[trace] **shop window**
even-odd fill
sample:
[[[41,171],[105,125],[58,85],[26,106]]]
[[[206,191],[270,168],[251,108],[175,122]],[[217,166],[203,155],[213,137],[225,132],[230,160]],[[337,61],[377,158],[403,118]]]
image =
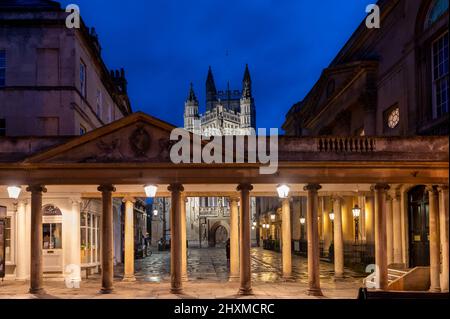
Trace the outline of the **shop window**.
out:
[[[87,212],[81,213],[80,225],[81,229],[80,228],[81,262],[83,264],[89,264],[98,263],[100,259],[100,255],[99,246],[100,241],[99,236],[100,236],[99,229],[99,216],[95,214]]]
[[[43,226],[43,249],[62,249],[62,224],[60,223],[44,223]]]
[[[4,228],[5,234],[5,261],[7,262],[11,262],[12,260],[12,248],[11,244],[12,232],[11,234],[12,229],[11,224],[12,226],[11,217],[7,217],[5,220],[5,230]]]

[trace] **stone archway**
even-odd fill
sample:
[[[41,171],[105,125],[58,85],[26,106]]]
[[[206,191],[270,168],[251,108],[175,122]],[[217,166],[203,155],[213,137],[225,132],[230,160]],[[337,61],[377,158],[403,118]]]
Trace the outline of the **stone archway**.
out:
[[[227,241],[230,235],[230,228],[229,226],[226,222],[220,221],[215,222],[210,229],[209,234],[209,247],[225,247]]]

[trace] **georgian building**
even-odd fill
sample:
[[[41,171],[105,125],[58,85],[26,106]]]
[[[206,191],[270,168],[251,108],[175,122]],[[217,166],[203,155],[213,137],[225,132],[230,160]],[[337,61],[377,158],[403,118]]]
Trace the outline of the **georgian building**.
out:
[[[283,128],[288,136],[317,136],[321,135],[338,136],[402,136],[425,135],[448,135],[449,103],[448,95],[449,79],[448,56],[449,23],[448,0],[434,0],[414,1],[398,0],[388,1],[382,0],[378,2],[381,14],[381,29],[368,29],[363,21],[334,59],[322,73],[320,78],[307,95],[299,102],[293,105],[287,115]]]
[[[294,104],[287,114],[283,128],[289,137],[324,136],[319,149],[336,152],[359,151],[365,147],[358,138],[376,136],[408,136],[447,135],[449,125],[448,104],[449,73],[448,34],[449,22],[448,1],[442,0],[408,1],[404,0],[382,1],[378,2],[381,14],[381,29],[367,29],[364,20],[327,68],[323,70],[319,80],[299,103]],[[425,185],[410,186],[399,184],[392,187],[386,202],[388,209],[387,232],[388,240],[388,262],[392,269],[411,268],[430,265],[430,231],[426,215],[429,208],[428,192]],[[364,272],[366,266],[375,260],[374,240],[368,234],[363,220],[369,211],[370,197],[364,196],[363,186],[355,184],[355,195],[338,196],[342,219],[343,245],[346,265]],[[335,198],[331,195],[319,198],[319,228],[321,257],[333,261],[333,229],[335,222],[329,217],[336,218]],[[280,204],[276,199],[269,201],[260,201],[257,210],[262,223],[269,227],[261,230],[261,239],[268,241],[271,248],[279,246],[281,225]],[[304,197],[291,200],[294,251],[305,255],[307,240],[305,233],[306,204]],[[406,192],[401,200],[407,201],[406,211],[401,212],[398,206],[393,205],[402,192]],[[399,237],[402,220],[405,224],[403,248]],[[358,217],[352,215],[355,207],[360,209]]]
[[[127,93],[127,83],[124,70],[109,70],[104,63],[101,54],[101,45],[93,27],[89,29],[83,22],[79,29],[68,29],[65,25],[66,13],[55,1],[39,0],[9,0],[0,2],[0,136],[69,136],[80,135],[124,117],[132,113]]]
[[[0,154],[10,158],[18,148],[22,138],[28,137],[31,148],[32,141],[68,141],[133,113],[127,94],[127,82],[124,70],[108,70],[102,58],[99,39],[93,28],[88,28],[82,21],[79,29],[68,29],[65,25],[67,14],[57,2],[45,0],[9,0],[0,2],[0,137],[11,138],[11,143],[2,144]],[[98,199],[82,197],[82,189],[62,189],[44,199],[43,228],[43,244],[44,272],[49,273],[63,274],[66,266],[73,262],[72,256],[76,256],[77,263],[89,270],[98,271],[100,263],[100,213],[101,204]],[[29,278],[29,268],[19,266],[20,254],[29,247],[28,236],[25,229],[18,226],[21,220],[17,211],[26,212],[27,201],[8,204],[7,222],[8,228],[5,251],[7,277],[19,279]],[[124,208],[121,200],[115,200],[113,205],[115,226],[115,238],[114,263],[121,263],[123,259]],[[143,201],[138,199],[135,206],[136,234],[145,234],[146,230],[138,225],[145,224],[146,212],[142,209]],[[75,207],[79,213],[79,224],[71,223],[70,215]],[[48,146],[47,142],[41,145],[43,150]],[[77,238],[78,244],[70,238]]]

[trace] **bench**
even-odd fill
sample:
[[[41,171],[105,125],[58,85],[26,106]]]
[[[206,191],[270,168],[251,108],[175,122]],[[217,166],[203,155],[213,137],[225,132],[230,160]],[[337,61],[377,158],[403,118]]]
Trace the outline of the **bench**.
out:
[[[81,271],[83,271],[84,270],[86,274],[86,279],[88,279],[89,274],[90,276],[90,271],[98,266],[96,265],[82,265],[81,267]]]
[[[436,293],[425,291],[385,291],[369,290],[366,288],[359,288],[358,300],[384,299],[449,299],[449,292],[442,292]]]

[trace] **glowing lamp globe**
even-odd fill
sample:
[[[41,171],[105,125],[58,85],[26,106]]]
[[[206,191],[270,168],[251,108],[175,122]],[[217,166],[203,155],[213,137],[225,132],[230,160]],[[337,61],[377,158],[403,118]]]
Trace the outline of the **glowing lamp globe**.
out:
[[[156,194],[158,187],[154,185],[145,185],[144,188],[147,198],[153,198],[157,195]]]
[[[21,192],[21,187],[15,186],[9,186],[11,187],[7,187],[7,191],[9,196],[9,198],[14,199],[18,199]]]

